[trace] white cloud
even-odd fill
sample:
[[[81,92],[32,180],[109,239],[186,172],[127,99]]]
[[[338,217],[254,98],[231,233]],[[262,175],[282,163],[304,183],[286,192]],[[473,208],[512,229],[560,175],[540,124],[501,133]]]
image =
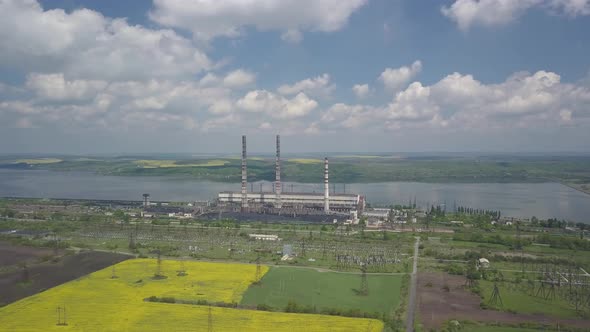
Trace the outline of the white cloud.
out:
[[[194,37],[201,40],[209,40],[219,36],[230,37],[236,37],[243,33],[244,28],[252,26],[261,31],[279,30],[283,32],[283,39],[291,41],[300,39],[296,31],[311,31],[332,32],[341,29],[347,22],[351,14],[366,4],[368,0],[325,0],[321,1],[313,0],[221,0],[217,1],[207,0],[184,1],[172,0],[154,0],[154,10],[149,15],[152,20],[164,26],[186,29],[192,32]]]
[[[300,43],[303,39],[303,35],[299,30],[295,29],[290,29],[281,34],[281,39],[290,43],[295,44]]]
[[[326,130],[346,129],[351,130],[364,128],[398,130],[410,128],[460,130],[520,129],[558,126],[563,124],[574,125],[590,118],[590,87],[568,83],[562,83],[558,74],[546,71],[539,71],[533,74],[521,72],[511,76],[501,83],[485,84],[476,80],[473,76],[454,73],[447,76],[430,86],[426,86],[419,82],[412,83],[405,89],[397,93],[389,104],[381,107],[372,107],[364,105],[348,105],[338,103],[321,112],[321,119],[315,123],[314,133]]]
[[[310,78],[302,80],[297,82],[292,85],[284,85],[280,86],[277,90],[280,94],[285,95],[294,95],[302,92],[311,96],[318,97],[328,98],[335,89],[335,85],[330,83],[330,75],[325,73],[321,75],[314,78]]]
[[[194,46],[192,42],[171,30],[160,30],[130,25],[123,19],[112,19],[92,10],[78,9],[68,13],[61,9],[44,10],[39,3],[33,0],[0,0],[0,39],[2,43],[0,50],[0,64],[7,66],[17,66],[33,71],[51,71],[64,72],[69,78],[103,79],[134,79],[168,77],[188,77],[213,66],[206,54]]]
[[[224,114],[229,113],[234,109],[233,104],[229,99],[224,99],[226,100],[220,100],[213,103],[208,109],[210,113],[217,114]]]
[[[66,81],[63,73],[47,74],[32,73],[28,75],[26,82],[27,88],[33,90],[38,97],[51,100],[81,100],[93,98],[101,91],[105,89],[108,83],[104,81],[96,80],[76,80]]]
[[[277,95],[265,90],[255,90],[249,92],[242,98],[237,101],[237,106],[249,112],[264,113],[276,118],[290,119],[304,116],[317,107],[318,103],[314,100],[309,98],[303,93],[298,93],[294,98],[290,99]]]
[[[357,98],[362,99],[367,97],[370,91],[369,86],[368,84],[357,84],[352,87],[352,90]]]
[[[241,122],[240,116],[236,114],[230,114],[225,116],[217,118],[210,119],[205,122],[202,129],[206,132],[218,129],[225,129],[229,127],[234,127]]]
[[[247,71],[240,69],[238,69],[227,74],[223,80],[224,85],[230,88],[238,88],[247,86],[253,84],[255,81],[255,75]]]
[[[450,7],[443,6],[440,11],[447,17],[456,23],[461,30],[468,30],[472,25],[491,26],[495,26],[504,25],[513,21],[524,14],[529,9],[536,7],[553,12],[562,13],[571,16],[586,15],[590,15],[590,0],[484,0],[456,0]]]
[[[15,124],[15,127],[18,128],[24,129],[35,128],[34,124],[32,122],[29,118],[25,117],[21,118],[19,118]]]
[[[361,105],[349,105],[342,103],[336,103],[322,113],[319,123],[320,124],[329,129],[341,128],[348,129],[353,129],[363,127],[376,122],[382,121],[383,118],[381,110],[369,106]]]
[[[394,121],[422,121],[432,119],[439,111],[439,107],[434,102],[430,100],[430,87],[424,86],[419,82],[411,83],[406,90],[400,92],[396,95],[394,100],[387,108],[387,118]]]
[[[272,128],[272,125],[268,122],[264,122],[260,124],[258,128],[260,129],[267,130]]]
[[[380,75],[379,79],[383,84],[385,88],[391,91],[396,91],[405,87],[407,83],[417,75],[422,69],[422,62],[418,60],[413,62],[411,66],[403,66],[399,68],[386,68]]]
[[[566,123],[570,123],[572,119],[572,112],[569,110],[561,110],[559,113],[560,117],[562,122]]]

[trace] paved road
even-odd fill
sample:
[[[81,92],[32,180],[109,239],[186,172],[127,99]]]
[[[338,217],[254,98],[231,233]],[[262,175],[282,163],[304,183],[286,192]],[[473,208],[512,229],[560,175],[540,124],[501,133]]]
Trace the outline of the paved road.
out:
[[[417,277],[418,252],[419,248],[420,238],[416,236],[416,241],[414,247],[413,270],[411,277],[407,316],[406,325],[407,327],[406,332],[414,332],[414,322],[416,302]]]

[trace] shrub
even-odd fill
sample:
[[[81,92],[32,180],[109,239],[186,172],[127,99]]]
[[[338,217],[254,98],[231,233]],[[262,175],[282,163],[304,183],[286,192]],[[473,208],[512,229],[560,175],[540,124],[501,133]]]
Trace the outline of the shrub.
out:
[[[256,306],[256,310],[265,311],[272,311],[272,307],[268,306],[270,305],[263,304],[259,304]]]

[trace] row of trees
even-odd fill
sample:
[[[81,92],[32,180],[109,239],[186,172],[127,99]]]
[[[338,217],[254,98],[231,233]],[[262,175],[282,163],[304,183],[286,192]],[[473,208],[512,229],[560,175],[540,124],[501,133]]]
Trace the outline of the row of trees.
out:
[[[480,209],[476,209],[468,207],[459,206],[458,208],[457,206],[457,213],[472,215],[482,215],[489,216],[497,220],[501,217],[501,213],[500,211]]]

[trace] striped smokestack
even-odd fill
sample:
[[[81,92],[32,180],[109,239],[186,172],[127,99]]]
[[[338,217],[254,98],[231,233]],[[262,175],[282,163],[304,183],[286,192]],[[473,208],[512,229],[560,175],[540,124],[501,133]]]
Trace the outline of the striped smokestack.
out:
[[[246,142],[246,137],[244,134],[242,137],[242,158],[241,169],[242,173],[241,178],[242,182],[241,183],[241,211],[246,213],[248,208],[247,193],[247,163],[246,161],[247,157]]]
[[[330,212],[329,201],[329,190],[328,173],[329,175],[328,166],[328,159],[326,156],[324,163],[324,210],[325,214]]]
[[[280,156],[280,135],[276,135],[276,162],[275,169],[276,173],[275,186],[275,192],[276,196],[275,205],[276,208],[281,208],[282,206],[281,195],[281,191],[282,187],[281,186],[280,175],[281,171]]]

